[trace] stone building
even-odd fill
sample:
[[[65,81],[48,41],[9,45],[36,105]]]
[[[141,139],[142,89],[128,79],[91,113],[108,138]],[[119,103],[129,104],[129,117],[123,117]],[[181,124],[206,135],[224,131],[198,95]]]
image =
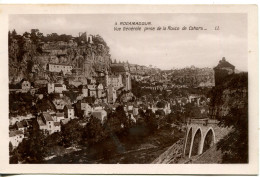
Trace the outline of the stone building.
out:
[[[82,93],[83,97],[88,97],[89,96],[88,91],[89,91],[87,85],[84,85],[82,88]]]
[[[65,113],[64,117],[70,119],[74,119],[74,108],[70,105],[66,105],[64,108],[64,115]]]
[[[129,68],[126,66],[129,66],[123,63],[118,63],[120,64],[111,64],[111,70],[112,74],[117,75],[122,75],[122,82],[125,88],[125,90],[130,90],[132,89],[131,82],[131,76],[129,72]]]
[[[57,72],[55,73],[63,72],[64,75],[68,73],[71,73],[72,69],[72,66],[71,65],[63,64],[49,63],[47,66],[47,70],[51,72],[55,72],[53,73]]]
[[[108,103],[112,103],[112,104],[116,102],[117,97],[117,93],[115,88],[111,85],[109,85],[107,89],[107,97]]]
[[[21,86],[22,92],[28,92],[29,91],[31,87],[31,83],[29,81],[25,80],[21,83]]]
[[[122,79],[122,75],[120,74],[116,75],[106,75],[106,85],[108,86],[112,85],[111,86],[115,88],[113,89],[117,89],[116,90],[124,86],[123,83]]]
[[[49,94],[52,93],[63,93],[61,92],[66,91],[66,85],[64,84],[50,83],[47,84],[47,89]]]
[[[17,146],[23,141],[24,137],[24,135],[22,131],[18,130],[13,130],[15,131],[10,131],[9,136],[10,143],[12,144],[13,148],[19,147]]]
[[[37,120],[39,127],[39,129],[44,131],[45,133],[50,135],[51,134],[55,132],[60,132],[61,130],[60,122],[55,122],[52,117],[48,112],[43,112],[38,118],[37,116]]]

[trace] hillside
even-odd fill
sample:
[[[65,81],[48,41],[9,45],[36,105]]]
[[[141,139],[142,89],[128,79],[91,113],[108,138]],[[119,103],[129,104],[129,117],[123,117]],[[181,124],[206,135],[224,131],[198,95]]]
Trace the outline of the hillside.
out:
[[[52,63],[70,65],[75,69],[74,72],[78,75],[83,76],[89,78],[94,76],[98,76],[99,73],[109,69],[111,62],[109,48],[106,44],[102,37],[98,35],[94,36],[91,41],[80,41],[79,43],[79,38],[71,38],[68,42],[62,38],[58,41],[55,37],[51,38],[48,34],[47,37],[42,36],[39,31],[18,35],[15,31],[9,34],[9,80],[13,83],[18,82],[23,79],[27,79],[31,81],[42,79],[52,80],[53,78],[47,71],[47,64]]]

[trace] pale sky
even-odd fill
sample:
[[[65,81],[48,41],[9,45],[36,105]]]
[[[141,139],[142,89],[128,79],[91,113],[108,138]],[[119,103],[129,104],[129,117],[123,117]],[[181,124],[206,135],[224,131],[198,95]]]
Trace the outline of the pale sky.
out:
[[[109,46],[112,59],[115,59],[141,65],[152,65],[162,69],[180,68],[193,65],[197,67],[213,67],[217,65],[219,60],[224,57],[231,63],[236,66],[237,70],[247,71],[247,18],[246,14],[116,14],[66,15],[17,15],[11,15],[9,18],[9,30],[16,29],[17,33],[21,34],[32,29],[38,28],[45,35],[50,33],[67,34],[78,36],[78,32],[86,32],[90,34],[102,36]],[[150,31],[146,32],[140,31],[114,31],[115,22],[128,22],[131,21],[151,22],[153,27],[164,26],[177,26],[181,28],[184,26],[200,26],[208,29],[201,31],[192,31],[188,30],[184,31]],[[219,26],[220,30],[214,30],[215,26]]]

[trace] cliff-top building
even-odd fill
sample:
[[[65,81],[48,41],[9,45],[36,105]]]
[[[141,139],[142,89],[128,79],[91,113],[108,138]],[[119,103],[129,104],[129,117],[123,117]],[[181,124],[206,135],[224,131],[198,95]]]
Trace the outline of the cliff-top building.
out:
[[[226,60],[224,56],[222,59],[222,60],[219,61],[218,65],[214,68],[215,74],[215,81],[216,85],[217,85],[222,82],[223,82],[223,78],[224,79],[229,75],[230,75],[234,74],[235,68],[235,66],[231,64],[227,61]]]

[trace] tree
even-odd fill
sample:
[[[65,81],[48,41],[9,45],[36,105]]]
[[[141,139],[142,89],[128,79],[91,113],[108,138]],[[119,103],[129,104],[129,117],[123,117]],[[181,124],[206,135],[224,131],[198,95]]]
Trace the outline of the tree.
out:
[[[217,147],[217,148],[221,150],[224,155],[223,154],[222,162],[225,163],[248,163],[248,107],[247,105],[242,109],[233,108],[229,114],[221,119],[220,124],[221,125],[225,127],[231,127],[233,128],[231,132],[218,142]]]
[[[115,113],[115,117],[117,117],[120,121],[120,123],[125,127],[123,128],[129,127],[129,122],[128,120],[130,119],[128,119],[124,110],[124,107],[121,105],[117,107]]]
[[[78,120],[77,119],[73,119],[68,123],[62,126],[61,134],[62,138],[62,144],[66,147],[68,147],[74,145],[74,146],[79,144],[79,143],[82,139],[82,133],[83,127],[80,125]]]
[[[46,146],[49,147],[58,146],[56,145],[61,146],[63,145],[62,142],[62,133],[60,132],[56,132],[50,135],[46,138]]]
[[[9,154],[11,154],[13,150],[13,146],[11,142],[9,142]]]
[[[145,121],[146,126],[151,134],[152,133],[157,129],[157,126],[158,128],[156,117],[154,113],[153,113],[151,109],[147,109],[145,113],[144,121]]]
[[[108,48],[107,44],[103,38],[99,35],[97,35],[93,36],[93,40],[92,38],[94,44],[103,44],[104,46],[105,47],[106,47],[109,52],[109,46]]]
[[[45,97],[42,99],[37,101],[36,108],[37,112],[42,112],[46,111],[50,109],[51,110],[56,110],[56,109],[55,107],[47,97]]]
[[[12,41],[11,37],[11,33],[12,32],[8,31],[8,46],[12,45],[11,44],[11,39]]]
[[[141,117],[144,117],[145,115],[144,111],[142,110],[144,109],[138,109],[138,112]]]
[[[161,116],[165,116],[165,112],[162,110],[157,110],[156,109],[155,114]]]
[[[30,33],[26,31],[26,32],[23,33],[23,36],[28,38],[30,34]]]
[[[45,144],[46,146],[45,137],[43,131],[39,130],[36,119],[34,119],[32,123],[32,126],[33,128],[29,130],[30,135],[28,139],[24,139],[19,145],[17,149],[17,154],[19,154],[18,158],[19,160],[20,161],[24,163],[42,163],[46,155],[46,149]]]
[[[157,102],[156,106],[159,108],[164,108],[165,106],[165,102],[164,101],[161,101]]]
[[[31,73],[32,71],[32,70],[34,63],[32,60],[29,60],[27,63],[27,73]]]
[[[18,149],[14,149],[9,155],[10,155],[9,159],[9,163],[12,164],[18,164],[19,160],[20,159],[21,159],[20,155],[17,150]]]
[[[184,116],[188,118],[195,116],[197,115],[192,112],[196,110],[195,108],[194,110],[194,105],[191,103],[187,103],[184,107]]]
[[[104,137],[103,131],[103,127],[99,119],[95,118],[96,117],[91,116],[88,123],[87,124],[84,128],[83,131],[82,136],[82,140],[81,144],[85,145],[86,144],[92,145],[101,141]]]
[[[17,33],[15,29],[14,29],[11,34],[12,37],[16,37]]]
[[[239,74],[234,74],[226,77],[226,78],[219,82],[217,86],[213,89],[212,89],[210,93],[211,97],[211,103],[212,111],[216,111],[217,114],[216,117],[220,122],[220,126],[228,127],[232,128],[231,132],[218,142],[217,148],[221,150],[223,154],[222,161],[224,163],[248,163],[248,96],[243,94],[239,93],[239,90],[248,90],[248,77],[247,73],[241,73]],[[224,102],[229,104],[231,109],[229,113],[225,116],[220,116],[219,111]],[[224,90],[230,91],[234,92],[230,95],[232,99],[226,99],[223,95]],[[239,102],[244,102],[244,107],[230,106]]]
[[[77,99],[78,94],[72,91],[67,91],[69,92],[64,92],[64,96],[65,95],[69,98],[72,103],[76,101]]]

